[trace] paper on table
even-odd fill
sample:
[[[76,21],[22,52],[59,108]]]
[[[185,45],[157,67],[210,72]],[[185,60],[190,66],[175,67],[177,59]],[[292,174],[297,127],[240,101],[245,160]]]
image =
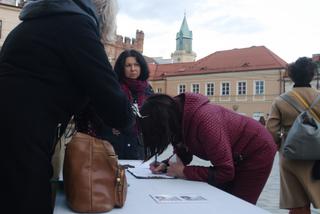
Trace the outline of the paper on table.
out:
[[[150,195],[150,196],[155,202],[160,203],[189,203],[208,202],[208,200],[202,196],[201,195],[191,194],[183,194],[173,195],[161,194],[159,195]]]
[[[145,179],[152,178],[162,178],[171,179],[175,177],[170,176],[165,175],[167,174],[154,174],[150,171],[149,166],[147,166],[144,164],[141,165],[134,167],[136,168],[131,168],[127,169],[131,174],[137,178]]]

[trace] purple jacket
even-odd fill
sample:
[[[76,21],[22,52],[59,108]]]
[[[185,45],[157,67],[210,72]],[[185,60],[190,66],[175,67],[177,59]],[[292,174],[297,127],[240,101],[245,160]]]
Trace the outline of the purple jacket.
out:
[[[182,129],[183,142],[187,147],[187,152],[202,159],[210,161],[214,167],[214,183],[218,185],[234,180],[235,170],[234,158],[240,155],[248,162],[255,154],[256,150],[273,147],[270,151],[275,151],[275,145],[271,136],[267,130],[258,122],[251,118],[242,115],[218,105],[210,103],[207,97],[199,94],[186,93],[178,96],[185,96],[185,100],[183,112],[182,125]],[[187,179],[208,182],[208,173],[209,167],[197,166],[185,166],[184,173]]]

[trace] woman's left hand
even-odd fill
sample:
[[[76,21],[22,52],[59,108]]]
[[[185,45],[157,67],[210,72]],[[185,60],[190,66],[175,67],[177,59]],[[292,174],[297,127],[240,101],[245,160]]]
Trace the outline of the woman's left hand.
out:
[[[167,175],[170,176],[176,177],[179,178],[185,178],[185,176],[183,172],[185,166],[184,165],[182,162],[183,161],[177,161],[173,163],[171,162],[169,162],[169,166],[167,168]]]

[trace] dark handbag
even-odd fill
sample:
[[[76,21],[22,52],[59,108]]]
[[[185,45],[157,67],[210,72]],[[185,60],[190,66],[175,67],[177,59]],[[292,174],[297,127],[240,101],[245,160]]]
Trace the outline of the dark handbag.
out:
[[[122,207],[125,203],[127,192],[127,183],[125,171],[118,163],[117,157],[111,144],[105,140],[101,140],[83,133],[76,132],[73,136],[71,140],[66,146],[63,171],[64,187],[65,192],[68,205],[71,209],[77,212],[85,212],[89,213],[98,212],[105,212],[109,211],[115,207]]]
[[[310,106],[304,100],[296,91],[292,91],[293,95],[304,105],[305,109],[301,108],[294,98],[286,94],[280,96],[300,113],[295,120],[285,138],[283,148],[283,156],[289,159],[302,160],[320,160],[320,120],[317,115],[312,108],[320,99],[320,94]]]

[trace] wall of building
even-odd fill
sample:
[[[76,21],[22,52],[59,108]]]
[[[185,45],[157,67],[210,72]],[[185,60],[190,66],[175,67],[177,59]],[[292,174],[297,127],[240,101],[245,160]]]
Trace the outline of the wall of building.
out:
[[[1,3],[13,5],[15,5],[21,1],[18,0],[0,0],[0,4]]]
[[[196,54],[194,52],[188,53],[186,51],[182,50],[176,50],[175,52],[171,54],[171,58],[173,63],[190,62],[194,62],[196,58]]]
[[[5,39],[11,30],[20,23],[18,16],[20,12],[20,8],[13,6],[2,4],[0,4],[0,23],[1,21],[0,28],[0,48],[3,44]]]
[[[136,33],[136,37],[134,38],[124,37],[123,39],[123,36],[117,35],[117,38],[115,42],[105,44],[105,48],[108,55],[109,61],[113,64],[122,51],[128,49],[134,49],[140,52],[141,53],[143,53],[144,33],[143,31],[137,30]]]
[[[263,115],[266,117],[270,110],[272,102],[276,96],[282,93],[283,88],[281,78],[284,74],[285,70],[280,70],[253,71],[239,72],[235,72],[215,74],[192,75],[188,76],[169,77],[165,80],[151,82],[155,92],[159,89],[160,87],[163,93],[167,93],[174,96],[179,94],[179,84],[186,84],[186,92],[192,92],[192,84],[199,84],[199,94],[207,95],[206,87],[207,83],[214,83],[214,96],[208,96],[212,103],[213,102],[251,117],[253,117],[259,114]],[[260,81],[260,80],[264,82],[264,91],[263,95],[255,95],[255,81]],[[230,86],[230,96],[221,96],[221,84],[224,82],[229,82]],[[238,81],[242,81],[246,82],[246,95],[238,95]]]

